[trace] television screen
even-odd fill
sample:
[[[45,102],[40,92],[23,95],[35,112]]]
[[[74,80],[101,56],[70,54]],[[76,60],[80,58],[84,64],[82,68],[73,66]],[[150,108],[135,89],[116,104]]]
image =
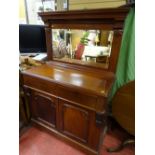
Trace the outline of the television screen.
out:
[[[20,24],[19,27],[19,49],[20,53],[45,53],[46,51],[46,45],[45,30],[43,25],[30,25]]]

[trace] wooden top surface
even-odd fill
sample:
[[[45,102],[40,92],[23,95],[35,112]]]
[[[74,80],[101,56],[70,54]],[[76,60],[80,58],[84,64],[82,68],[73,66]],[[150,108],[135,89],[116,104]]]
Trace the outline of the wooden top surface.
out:
[[[38,67],[34,67],[30,69],[26,70],[21,73],[26,74],[36,77],[37,77],[53,82],[70,87],[74,89],[78,89],[81,91],[88,91],[98,95],[107,97],[109,91],[111,87],[114,80],[114,74],[112,73],[108,73],[104,75],[99,75],[96,73],[84,73],[84,72],[71,69],[64,68],[52,67],[46,64]]]

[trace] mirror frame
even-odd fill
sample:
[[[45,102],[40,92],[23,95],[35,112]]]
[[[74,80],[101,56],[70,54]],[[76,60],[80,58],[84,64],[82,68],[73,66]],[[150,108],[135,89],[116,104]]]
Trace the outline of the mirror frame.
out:
[[[48,60],[51,61],[55,61],[57,60],[53,60],[52,35],[52,29],[93,29],[110,30],[114,31],[113,42],[112,44],[111,55],[109,59],[109,65],[107,69],[104,69],[115,73],[119,54],[121,43],[123,33],[124,21],[128,13],[130,8],[126,7],[119,7],[121,8],[102,9],[84,10],[64,11],[46,12],[42,12],[38,13],[39,15],[42,19],[45,25],[46,42],[47,48],[47,52]],[[59,64],[62,63],[62,66],[67,64],[67,62],[65,62],[59,61]],[[77,64],[69,64],[68,62],[68,65],[73,65],[75,66],[73,67],[78,67],[74,65],[82,66],[82,63],[81,65]],[[90,66],[84,66],[83,64],[83,66],[88,68]],[[54,62],[57,63],[58,65],[58,62]]]

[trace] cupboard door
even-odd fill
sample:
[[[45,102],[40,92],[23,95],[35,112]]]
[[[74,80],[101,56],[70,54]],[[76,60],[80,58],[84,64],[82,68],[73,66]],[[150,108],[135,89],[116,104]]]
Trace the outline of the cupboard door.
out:
[[[44,94],[36,92],[33,92],[33,100],[31,104],[32,110],[32,116],[33,116],[38,120],[47,125],[54,127],[56,126],[56,99],[54,97],[48,96]]]
[[[61,100],[59,100],[60,106],[61,120],[62,124],[61,125],[61,129],[64,134],[81,142],[86,143],[87,143],[88,139],[88,135],[89,117],[89,112],[82,108],[72,105],[68,102]]]

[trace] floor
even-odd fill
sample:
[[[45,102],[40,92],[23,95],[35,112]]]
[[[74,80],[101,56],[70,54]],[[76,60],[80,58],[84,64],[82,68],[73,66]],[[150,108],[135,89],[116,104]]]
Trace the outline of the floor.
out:
[[[34,127],[30,127],[20,138],[19,144],[19,154],[22,155],[87,155],[83,153],[67,144],[62,141],[59,140],[53,136]],[[121,141],[127,138],[128,137],[127,133],[123,130],[119,128],[116,128],[111,130],[106,134],[101,150],[101,154],[99,155],[134,155],[135,153],[135,151],[134,146],[128,146],[124,148],[120,151],[116,153],[108,153],[105,148],[114,147],[121,143]]]

